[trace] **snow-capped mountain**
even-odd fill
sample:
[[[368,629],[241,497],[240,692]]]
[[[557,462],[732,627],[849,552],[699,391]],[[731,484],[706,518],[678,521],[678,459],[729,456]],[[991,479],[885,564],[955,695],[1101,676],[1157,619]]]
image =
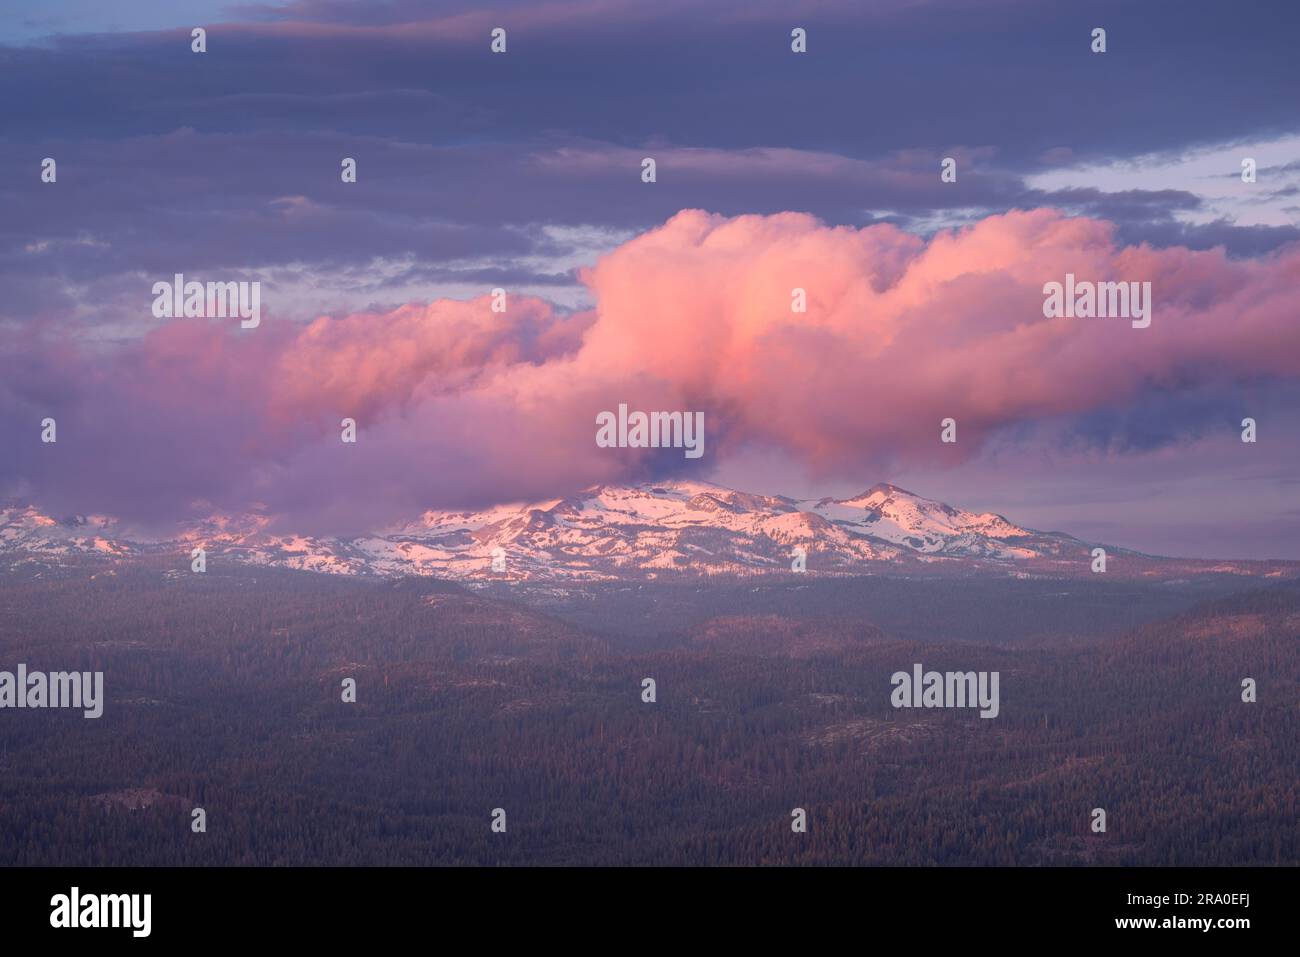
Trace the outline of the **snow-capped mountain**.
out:
[[[131,543],[119,539],[118,523],[114,519],[101,516],[79,516],[59,521],[28,506],[22,507],[0,508],[0,554],[25,552],[49,556],[76,553],[95,553],[113,556],[125,556],[133,552]]]
[[[62,556],[92,554],[120,558],[174,552],[187,555],[196,545],[244,563],[344,574],[419,575],[485,580],[599,580],[660,577],[677,574],[727,575],[790,570],[796,546],[805,550],[807,572],[845,574],[989,566],[1012,570],[1057,563],[1086,564],[1090,546],[1067,535],[1026,530],[993,513],[971,513],[883,483],[849,499],[802,500],[746,493],[695,480],[631,486],[598,486],[568,498],[468,511],[431,510],[406,523],[350,539],[276,533],[268,515],[213,516],[165,542],[134,539],[109,518],[97,517],[58,521],[30,507],[0,508],[0,554],[13,562],[48,562]]]
[[[1046,535],[1013,525],[1001,516],[991,513],[976,514],[923,498],[892,485],[880,484],[859,496],[845,500],[824,499],[811,506],[812,510],[832,521],[839,521],[896,545],[901,545],[923,554],[941,554],[1004,559],[1056,556],[1061,546],[1068,542],[1075,546],[1083,544],[1062,534]]]

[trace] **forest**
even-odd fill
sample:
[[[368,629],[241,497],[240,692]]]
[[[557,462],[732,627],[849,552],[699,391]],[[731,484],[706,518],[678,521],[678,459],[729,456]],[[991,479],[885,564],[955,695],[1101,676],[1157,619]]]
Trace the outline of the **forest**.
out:
[[[551,597],[549,606],[429,579],[360,580],[278,570],[188,573],[147,562],[71,565],[54,576],[9,571],[0,585],[0,668],[103,671],[105,705],[96,721],[71,711],[0,710],[0,865],[609,865],[790,864],[827,865],[1300,864],[1300,587],[1294,582],[1201,582],[1199,596],[1157,584],[1109,593],[1050,583],[967,580],[950,588],[849,579],[816,585],[813,599],[787,588],[645,589],[630,595]],[[994,720],[970,710],[894,710],[889,675],[920,661],[937,670],[1000,672],[1001,708]],[[1106,832],[1091,831],[1092,809],[1106,810]],[[807,832],[791,830],[793,809],[805,809]],[[1243,702],[1244,678],[1254,679],[1258,699]],[[206,831],[192,830],[193,809],[205,810]],[[356,702],[342,700],[345,678],[356,681]],[[643,701],[643,678],[654,678],[655,701]],[[496,808],[505,810],[505,832],[490,828]]]

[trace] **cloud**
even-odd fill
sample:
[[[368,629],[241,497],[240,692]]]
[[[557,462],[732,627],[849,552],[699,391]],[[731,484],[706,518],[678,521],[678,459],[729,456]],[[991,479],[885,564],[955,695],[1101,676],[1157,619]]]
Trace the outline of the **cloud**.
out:
[[[187,29],[165,30],[62,38],[48,48],[8,47],[6,61],[25,81],[0,89],[0,111],[16,144],[60,134],[104,138],[166,133],[188,125],[209,132],[329,130],[423,142],[483,139],[530,143],[549,133],[629,144],[663,138],[721,150],[794,145],[869,159],[908,145],[937,151],[949,143],[994,144],[1021,170],[1070,146],[1082,162],[1294,129],[1295,74],[1288,57],[1288,32],[1265,16],[1224,17],[1220,0],[1096,0],[1089,15],[1108,27],[1112,50],[1102,57],[1088,52],[1090,22],[1065,5],[1025,2],[935,2],[758,4],[735,0],[698,17],[694,4],[596,0],[558,3],[297,3],[237,9],[244,22],[209,21],[210,52],[201,58],[189,54]],[[500,58],[488,53],[488,30],[500,24],[511,29],[510,53]],[[794,17],[809,29],[809,53],[796,58],[788,49]],[[862,92],[846,103],[843,89]]]
[[[1115,451],[1148,450],[1204,427],[1206,392],[1230,394],[1235,384],[1300,379],[1296,310],[1300,245],[1256,260],[1231,260],[1221,251],[1120,245],[1112,223],[1042,209],[998,215],[925,240],[891,226],[831,227],[804,213],[728,217],[690,209],[620,245],[582,274],[595,308],[568,314],[539,299],[511,295],[506,314],[491,312],[490,298],[417,304],[296,324],[266,320],[257,331],[219,320],[172,320],[138,341],[74,345],[55,323],[29,329],[3,353],[6,460],[0,472],[0,489],[71,510],[112,512],[139,520],[183,517],[198,499],[232,511],[260,501],[294,521],[355,529],[420,508],[565,494],[588,484],[710,468],[755,448],[777,453],[824,477],[871,476],[899,467],[944,468],[976,458],[987,443],[1036,422],[1074,423],[1079,435]],[[597,449],[594,416],[623,402],[635,409],[704,411],[706,458],[691,463],[678,452]],[[1042,285],[1071,272],[1082,279],[1151,281],[1155,311],[1150,329],[1133,329],[1125,319],[1044,319]],[[38,423],[45,414],[59,418],[58,446],[40,445]],[[357,418],[362,433],[356,447],[338,441],[342,416]],[[1117,415],[1155,392],[1160,395],[1159,415]],[[939,421],[958,420],[958,445],[939,443]],[[794,287],[807,290],[808,312],[790,311]]]
[[[1300,375],[1293,314],[1300,246],[1273,258],[1247,262],[1229,261],[1221,251],[1118,246],[1112,224],[1044,209],[989,217],[967,229],[940,233],[927,243],[891,227],[829,228],[802,214],[727,219],[690,210],[609,254],[587,276],[600,313],[579,356],[597,368],[638,368],[677,387],[679,400],[722,411],[726,439],[779,445],[823,471],[859,468],[871,462],[964,457],[994,430],[1024,421],[1125,405],[1153,386],[1178,392],[1211,382]],[[1151,281],[1156,317],[1150,329],[1137,330],[1118,320],[1049,320],[1042,317],[1043,282],[1062,280],[1066,272],[1097,280]],[[955,448],[938,445],[938,421],[949,416],[959,419],[962,440]],[[790,289],[808,290],[808,315],[790,313]]]

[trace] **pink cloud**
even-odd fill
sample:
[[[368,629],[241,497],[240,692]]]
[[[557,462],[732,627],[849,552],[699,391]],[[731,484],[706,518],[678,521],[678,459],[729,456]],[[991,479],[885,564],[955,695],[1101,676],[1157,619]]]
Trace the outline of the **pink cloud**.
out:
[[[494,312],[490,295],[469,301],[441,300],[425,305],[409,304],[387,313],[355,313],[342,319],[320,318],[308,325],[278,356],[271,402],[278,417],[293,417],[325,404],[333,411],[368,417],[387,406],[409,403],[418,391],[425,397],[466,393],[504,368],[552,361],[577,349],[586,317],[560,318],[544,300],[506,294],[504,312]]]
[[[974,453],[981,437],[1000,426],[1052,415],[1080,413],[1130,400],[1149,384],[1186,387],[1260,376],[1300,376],[1300,335],[1294,323],[1300,248],[1254,263],[1229,261],[1221,250],[1118,248],[1110,224],[1044,209],[989,217],[970,228],[939,233],[927,243],[893,227],[831,228],[801,214],[724,218],[689,210],[611,253],[586,275],[599,314],[576,360],[594,370],[642,371],[672,385],[680,401],[721,411],[728,439],[785,447],[827,470],[893,457],[904,460]],[[1118,319],[1046,319],[1042,312],[1044,282],[1062,280],[1069,271],[1080,279],[1152,282],[1155,321],[1145,330]],[[958,419],[961,441],[955,449],[937,446],[938,422],[947,415]],[[791,290],[807,289],[808,314],[791,313]]]
[[[646,477],[648,469],[689,468],[705,472],[742,449],[775,451],[822,475],[873,477],[887,467],[944,464],[969,459],[1001,428],[1129,405],[1152,387],[1169,393],[1268,378],[1299,379],[1300,247],[1253,261],[1230,261],[1222,251],[1117,246],[1110,224],[1043,209],[995,216],[926,241],[891,226],[831,227],[800,213],[728,218],[690,209],[613,250],[583,275],[596,307],[568,316],[540,299],[510,295],[507,313],[492,313],[488,296],[317,320],[303,327],[269,321],[253,334],[218,323],[176,320],[112,357],[61,363],[73,375],[84,431],[125,418],[112,447],[134,463],[168,442],[167,460],[191,464],[182,473],[136,479],[141,509],[155,509],[170,490],[177,501],[266,501],[275,508],[357,516],[370,507],[404,511],[416,507],[563,494],[588,483]],[[595,446],[595,414],[623,403],[644,410],[700,410],[706,414],[706,455],[700,462]],[[1134,330],[1125,319],[1044,319],[1042,287],[1070,272],[1085,280],[1151,281],[1155,308],[1150,328]],[[77,475],[30,458],[16,466],[29,487],[70,490]],[[358,419],[362,440],[342,451],[337,432],[342,415]],[[939,444],[939,422],[950,415],[958,421],[958,445]],[[791,289],[807,290],[807,313],[791,312]],[[216,445],[193,433],[195,422],[229,439]],[[111,511],[112,482],[100,482],[98,506]]]

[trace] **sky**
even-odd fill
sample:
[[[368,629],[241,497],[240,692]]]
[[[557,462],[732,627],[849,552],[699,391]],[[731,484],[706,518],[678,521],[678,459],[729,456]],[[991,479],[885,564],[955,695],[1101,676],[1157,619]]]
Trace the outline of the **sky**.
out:
[[[1300,64],[1300,8],[1289,2],[958,0],[427,2],[9,1],[0,31],[0,499],[157,527],[258,507],[295,532],[356,534],[425,509],[557,497],[596,483],[694,477],[767,494],[850,496],[880,481],[1026,525],[1166,555],[1300,559]],[[596,447],[594,415],[618,407],[704,412],[706,453]],[[1152,323],[1043,316],[1043,286],[1065,278],[1152,283]],[[190,280],[261,283],[262,322],[155,317],[153,285],[180,273]],[[358,443],[340,442],[341,417],[357,419]],[[940,420],[957,420],[957,442],[940,443]],[[206,29],[207,52],[191,52],[191,28]],[[807,53],[791,52],[793,28],[807,30]],[[45,417],[57,420],[57,443],[40,442]],[[806,289],[807,312],[791,311],[791,289]],[[356,183],[341,180],[343,157],[357,160]],[[1240,441],[1245,417],[1257,421],[1257,442]],[[506,29],[506,53],[490,50],[495,27]],[[492,311],[492,289],[506,289],[506,312]],[[1091,52],[1095,27],[1106,29],[1106,52]],[[944,157],[956,160],[956,182],[940,179]],[[656,182],[642,182],[643,158],[656,160]],[[41,181],[44,158],[56,160],[56,182]]]

